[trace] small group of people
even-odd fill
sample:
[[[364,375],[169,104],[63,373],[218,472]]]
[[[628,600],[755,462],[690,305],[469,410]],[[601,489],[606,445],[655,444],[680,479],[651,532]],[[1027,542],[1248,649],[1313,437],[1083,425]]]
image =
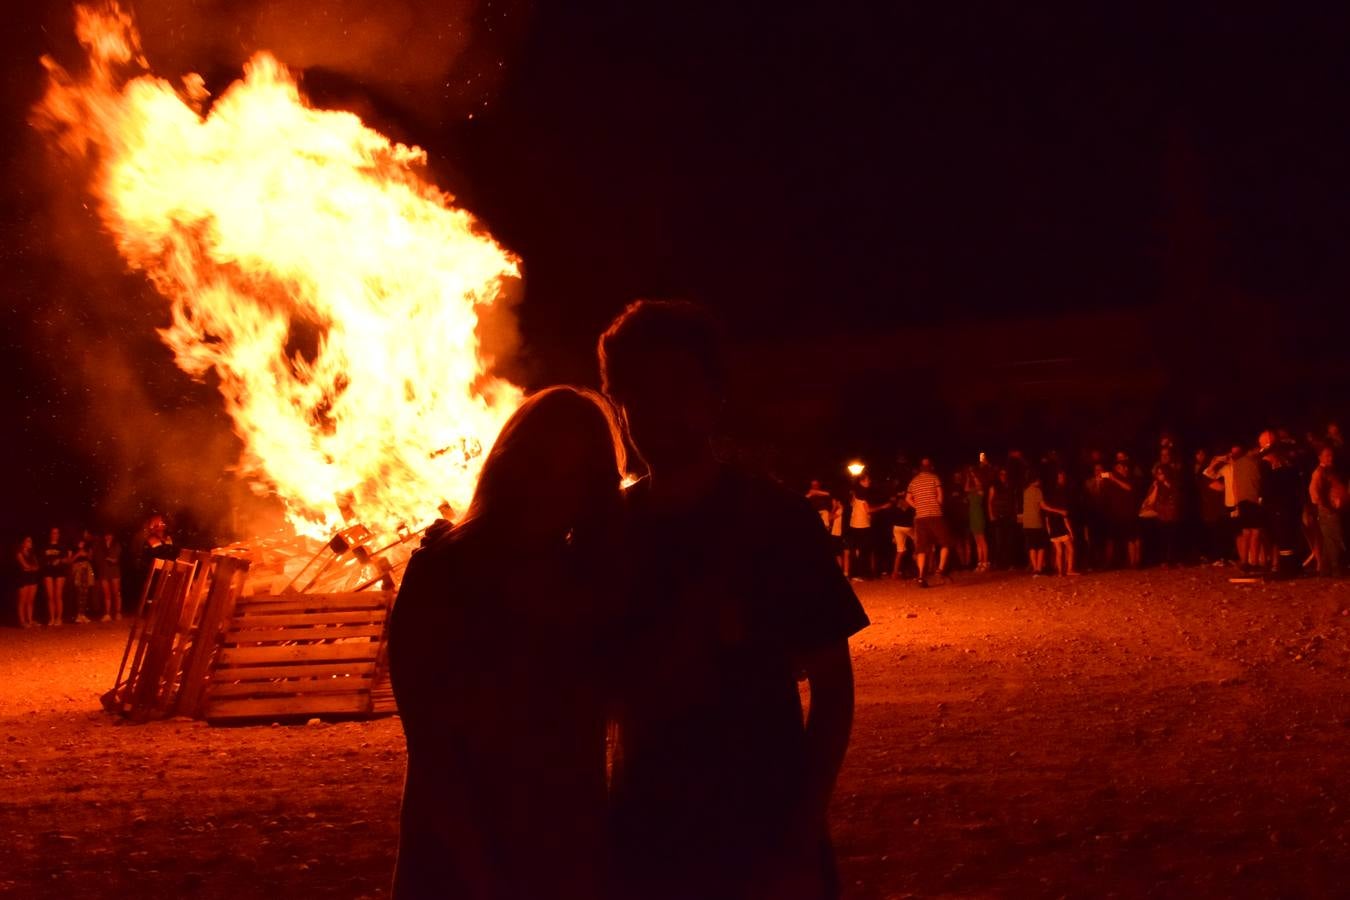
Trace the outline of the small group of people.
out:
[[[109,622],[120,618],[122,613],[122,580],[123,548],[112,532],[98,534],[86,529],[73,544],[64,540],[60,528],[52,526],[44,543],[36,545],[32,536],[23,537],[16,551],[14,560],[17,572],[17,620],[20,628],[30,628],[40,624],[58,627],[66,623],[66,599],[73,599],[71,621],[80,625],[94,621]],[[34,618],[39,587],[46,603],[46,621],[40,623]]]
[[[1084,569],[1138,568],[1150,563],[1168,567],[1190,562],[1239,565],[1245,573],[1293,574],[1306,569],[1335,577],[1344,565],[1345,480],[1339,461],[1344,449],[1339,427],[1332,423],[1323,434],[1296,441],[1286,429],[1266,429],[1252,445],[1234,444],[1224,453],[1196,450],[1187,468],[1171,435],[1164,434],[1146,471],[1123,449],[1110,458],[1097,450],[1084,451],[1076,465],[1067,464],[1057,452],[1048,452],[1035,465],[1014,449],[997,465],[981,454],[978,463],[958,468],[944,484],[930,459],[921,460],[914,474],[903,463],[883,485],[877,485],[863,466],[842,488],[831,492],[814,479],[805,494],[832,537],[841,569],[852,579],[913,576],[921,587],[956,570],[1028,569],[1034,574],[1073,575]]]
[[[30,535],[25,535],[14,549],[11,568],[15,585],[16,617],[18,627],[25,629],[40,625],[58,627],[68,623],[113,622],[121,619],[124,612],[124,578],[131,577],[133,589],[154,557],[171,558],[178,552],[165,517],[157,514],[151,516],[134,536],[130,556],[115,531],[79,530],[80,537],[69,542],[59,527],[50,527],[41,545]],[[45,604],[45,619],[39,622],[37,615],[39,595]]]

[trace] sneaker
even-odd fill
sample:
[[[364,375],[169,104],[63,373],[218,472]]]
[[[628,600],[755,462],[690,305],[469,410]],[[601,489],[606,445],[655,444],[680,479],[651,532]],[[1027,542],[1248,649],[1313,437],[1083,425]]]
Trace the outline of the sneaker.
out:
[[[99,620],[100,623],[108,623],[112,621],[111,615],[105,614]]]
[[[90,623],[91,620],[86,616],[80,613],[75,620],[75,624],[85,624]]]

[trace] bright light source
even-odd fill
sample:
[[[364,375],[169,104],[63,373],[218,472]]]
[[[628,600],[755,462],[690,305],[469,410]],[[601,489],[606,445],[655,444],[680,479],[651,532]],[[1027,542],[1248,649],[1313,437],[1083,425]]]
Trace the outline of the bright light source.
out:
[[[847,470],[851,476],[856,477],[860,476],[865,471],[865,465],[860,462],[854,462],[847,465]]]

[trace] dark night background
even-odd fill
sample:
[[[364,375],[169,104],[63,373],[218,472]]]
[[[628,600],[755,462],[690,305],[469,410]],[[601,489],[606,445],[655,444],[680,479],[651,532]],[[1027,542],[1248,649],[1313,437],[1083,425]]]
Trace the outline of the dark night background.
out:
[[[522,354],[508,373],[531,387],[555,381],[594,382],[593,340],[607,321],[633,296],[690,296],[720,309],[739,348],[740,388],[733,401],[733,448],[791,478],[833,467],[855,453],[880,462],[898,451],[960,453],[1093,442],[1146,444],[1166,425],[1195,441],[1250,437],[1268,421],[1308,428],[1340,413],[1347,399],[1345,298],[1350,291],[1350,139],[1346,16],[1318,3],[1245,12],[1226,4],[772,4],[584,2],[148,2],[135,3],[152,68],[169,79],[196,69],[219,92],[252,50],[270,48],[296,68],[316,104],[355,109],[382,131],[430,150],[433,175],[526,262]],[[213,389],[182,377],[153,334],[165,308],[140,280],[124,274],[70,179],[55,168],[25,116],[42,89],[41,53],[76,63],[67,4],[34,2],[12,12],[6,33],[3,349],[7,468],[4,532],[97,516],[120,526],[156,507],[211,518],[230,491],[223,465],[234,450]],[[164,469],[165,454],[191,464]]]

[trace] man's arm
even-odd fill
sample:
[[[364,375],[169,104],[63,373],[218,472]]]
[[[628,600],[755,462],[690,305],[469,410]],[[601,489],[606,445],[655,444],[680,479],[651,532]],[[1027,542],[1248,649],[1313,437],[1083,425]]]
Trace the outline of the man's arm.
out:
[[[849,742],[854,710],[854,681],[848,642],[844,638],[805,655],[800,662],[809,686],[809,708],[805,725],[806,789],[803,826],[817,829],[824,824],[832,791]]]
[[[1123,489],[1131,492],[1134,488],[1132,483],[1113,472],[1108,472],[1108,479]]]
[[[1312,505],[1321,507],[1321,480],[1322,472],[1320,468],[1314,471],[1309,483],[1309,495]]]

